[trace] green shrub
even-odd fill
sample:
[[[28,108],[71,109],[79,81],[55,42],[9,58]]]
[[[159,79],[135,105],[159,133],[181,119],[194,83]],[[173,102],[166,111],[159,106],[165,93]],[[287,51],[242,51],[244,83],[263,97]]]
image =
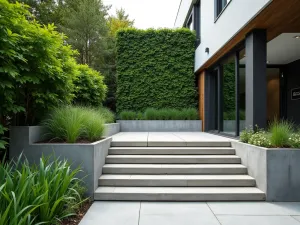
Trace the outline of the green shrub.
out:
[[[258,131],[252,135],[251,136],[248,143],[254,145],[268,148],[272,147],[272,144],[270,140],[270,134],[264,131],[260,130],[261,131]]]
[[[49,132],[47,135],[48,136],[53,139],[58,139],[70,143],[74,143],[82,139],[86,139],[91,142],[98,140],[103,136],[104,132],[104,121],[103,115],[99,113],[96,109],[86,107],[76,106],[63,106],[55,109],[49,114],[48,118],[43,121],[42,125],[46,126]]]
[[[7,144],[8,144],[6,140],[5,142],[5,137],[3,137],[5,132],[6,130],[7,132],[7,128],[3,127],[0,123],[0,150],[3,149],[5,149]]]
[[[159,116],[156,109],[152,108],[147,108],[144,113],[144,116],[145,120],[158,120],[159,118]]]
[[[187,29],[179,29],[175,30],[165,29],[155,30],[151,29],[147,30],[139,30],[131,28],[119,31],[117,35],[117,113],[119,114],[124,111],[131,110],[137,112],[144,111],[148,108],[172,108],[176,109],[189,108],[195,108],[197,104],[194,69],[195,40],[195,34]]]
[[[291,135],[289,139],[289,145],[293,148],[300,148],[300,133],[295,133]]]
[[[278,121],[276,120],[270,124],[270,134],[271,132],[270,141],[272,146],[275,147],[288,147],[289,145],[289,139],[293,131],[293,124],[287,121]]]
[[[252,129],[247,129],[243,130],[240,134],[240,140],[245,143],[249,143],[250,138],[251,138],[254,133],[254,130]]]
[[[121,120],[135,120],[137,117],[136,113],[133,111],[125,111],[121,112],[119,116]]]
[[[7,225],[50,224],[58,224],[59,220],[69,216],[74,215],[75,211],[82,202],[82,193],[85,189],[81,180],[75,177],[81,172],[80,167],[72,171],[69,163],[65,160],[60,160],[55,158],[51,158],[51,162],[47,159],[43,157],[40,161],[39,165],[35,166],[30,166],[27,160],[22,162],[21,155],[17,162],[11,162],[8,164],[0,164],[0,225]]]
[[[232,111],[227,111],[223,113],[223,119],[226,120],[235,120],[236,118],[236,111],[234,110]],[[239,113],[240,118],[238,119],[242,120],[245,120],[245,111],[243,110],[241,110],[239,111],[240,115]]]
[[[199,119],[199,115],[197,110],[193,108],[187,108],[189,109],[185,109],[181,110],[181,113],[180,113],[182,116],[182,118],[180,119],[185,120],[197,120]]]
[[[79,74],[77,78],[74,82],[75,88],[75,96],[74,101],[73,99],[74,104],[94,106],[101,106],[103,101],[104,101],[107,89],[106,85],[104,84],[103,77],[99,72],[94,70],[90,68],[86,65],[78,65]]]
[[[26,6],[18,3],[12,4],[5,0],[0,0],[0,47],[1,45],[0,64],[1,81],[0,90],[0,102],[1,108],[0,113],[0,117],[13,117],[14,114],[19,113],[15,120],[17,125],[28,125],[35,124],[52,108],[62,103],[70,103],[73,97],[73,80],[77,75],[76,62],[74,58],[75,53],[70,46],[65,45],[65,36],[55,31],[54,25],[41,26],[29,13]]]

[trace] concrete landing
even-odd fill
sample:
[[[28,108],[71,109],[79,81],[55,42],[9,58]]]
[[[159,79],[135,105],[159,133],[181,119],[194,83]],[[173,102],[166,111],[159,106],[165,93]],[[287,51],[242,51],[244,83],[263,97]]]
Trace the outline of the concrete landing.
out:
[[[124,147],[128,146],[135,147],[191,147],[195,146],[199,147],[203,146],[204,147],[231,147],[230,139],[202,132],[122,132],[112,136],[112,146],[115,147],[121,146]]]

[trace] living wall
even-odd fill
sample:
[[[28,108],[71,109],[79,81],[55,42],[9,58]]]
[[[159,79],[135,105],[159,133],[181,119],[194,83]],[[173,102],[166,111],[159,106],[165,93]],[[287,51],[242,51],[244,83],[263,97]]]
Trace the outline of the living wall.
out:
[[[143,111],[147,108],[151,107],[156,109],[167,108],[179,109],[184,108],[195,108],[197,104],[194,70],[195,34],[187,29],[178,29],[174,30],[166,29],[155,30],[151,29],[147,30],[139,30],[132,28],[121,30],[117,34],[117,112],[119,113],[124,110]]]

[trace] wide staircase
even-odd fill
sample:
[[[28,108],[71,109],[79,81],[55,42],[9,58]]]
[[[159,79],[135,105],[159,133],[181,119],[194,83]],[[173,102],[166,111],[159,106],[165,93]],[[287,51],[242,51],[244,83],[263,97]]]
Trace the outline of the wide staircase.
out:
[[[118,143],[112,142],[112,146],[109,150],[109,154],[106,159],[106,164],[103,168],[103,174],[99,179],[99,186],[94,195],[95,200],[138,201],[260,201],[265,200],[265,194],[256,187],[255,179],[247,174],[247,168],[241,164],[241,159],[235,155],[235,149],[232,148],[230,142],[215,142],[198,144],[198,147],[166,147],[162,145],[154,147],[133,147],[138,144],[132,142],[122,146]]]

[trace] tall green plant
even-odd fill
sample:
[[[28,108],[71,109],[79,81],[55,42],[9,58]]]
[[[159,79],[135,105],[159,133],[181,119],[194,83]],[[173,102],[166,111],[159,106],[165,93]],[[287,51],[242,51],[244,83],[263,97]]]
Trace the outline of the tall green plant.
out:
[[[27,160],[20,156],[16,162],[13,161],[7,164],[0,164],[0,225],[17,225],[40,224],[57,224],[60,220],[73,214],[78,206],[83,201],[81,192],[79,191],[83,184],[81,180],[75,177],[81,172],[80,168],[71,171],[70,164],[65,160],[60,160],[54,157],[49,161],[50,158],[41,158],[38,166],[30,166]]]
[[[293,131],[293,124],[287,121],[280,121],[274,120],[270,125],[270,134],[271,132],[270,141],[273,147],[288,147],[289,145],[289,138],[290,138]]]

